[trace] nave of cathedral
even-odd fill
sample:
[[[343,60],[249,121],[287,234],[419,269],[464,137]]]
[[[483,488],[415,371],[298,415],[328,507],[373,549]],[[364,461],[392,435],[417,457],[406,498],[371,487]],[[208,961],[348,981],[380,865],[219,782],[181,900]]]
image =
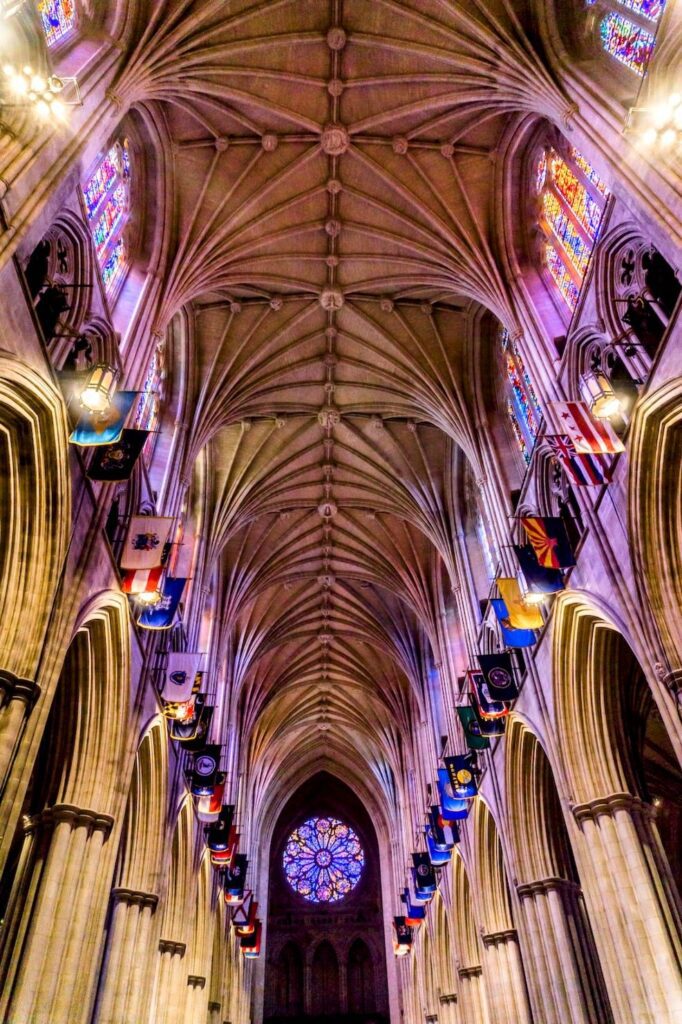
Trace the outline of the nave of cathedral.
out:
[[[682,1024],[682,0],[0,0],[0,1024]]]

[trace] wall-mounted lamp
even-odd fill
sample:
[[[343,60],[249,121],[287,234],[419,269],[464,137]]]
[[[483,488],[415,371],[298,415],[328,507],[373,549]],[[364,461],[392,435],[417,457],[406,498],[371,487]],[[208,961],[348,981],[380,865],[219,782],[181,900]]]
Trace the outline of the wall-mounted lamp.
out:
[[[583,396],[593,415],[599,419],[605,419],[619,414],[622,410],[621,401],[615,393],[609,380],[603,373],[596,371],[591,371],[581,377],[581,389]]]
[[[654,149],[658,152],[671,152],[682,144],[682,94],[674,91],[668,98],[649,107],[634,107],[630,109],[624,133],[634,136],[641,146],[650,150]]]
[[[81,405],[93,413],[104,413],[109,409],[115,391],[118,374],[118,369],[104,363],[99,363],[87,371],[87,379],[80,396]]]
[[[162,598],[162,596],[159,590],[152,591],[148,591],[142,592],[136,595],[136,598],[139,603],[146,607],[153,607],[159,604]]]
[[[44,75],[36,71],[29,65],[25,65],[20,68],[7,61],[1,66],[10,100],[0,100],[2,107],[22,107],[34,110],[40,119],[46,121],[52,119],[64,121],[67,117],[69,107],[80,105],[81,101],[77,80],[72,77],[62,77],[54,75]],[[65,91],[69,93],[70,99],[65,99]]]

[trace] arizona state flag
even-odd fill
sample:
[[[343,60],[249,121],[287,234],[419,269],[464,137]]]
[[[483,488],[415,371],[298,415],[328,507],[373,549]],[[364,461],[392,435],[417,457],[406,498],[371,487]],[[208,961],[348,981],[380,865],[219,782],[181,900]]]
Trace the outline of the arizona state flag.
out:
[[[529,542],[533,549],[539,565],[549,569],[571,568],[576,565],[575,556],[562,519],[558,517],[522,517],[521,522]]]
[[[511,656],[507,651],[494,654],[478,654],[477,659],[479,663],[491,696],[496,700],[513,701],[518,697],[518,688],[515,681]]]
[[[426,896],[429,900],[436,891],[437,885],[435,872],[430,860],[427,852],[417,852],[412,854],[413,867],[412,872],[414,883],[416,893],[423,899]]]
[[[447,770],[453,792],[457,796],[464,799],[469,799],[475,797],[478,791],[475,775],[476,765],[474,755],[470,753],[466,755],[460,755],[444,758],[445,766]]]
[[[484,718],[497,718],[507,716],[510,710],[509,705],[491,693],[484,672],[470,671],[466,673],[471,683],[471,694],[478,707],[481,714]]]
[[[119,391],[114,394],[108,410],[103,413],[83,413],[69,438],[70,443],[80,446],[92,446],[107,445],[117,442],[120,438],[123,431],[125,421],[137,395],[135,391]]]
[[[483,735],[475,711],[469,706],[457,706],[456,711],[463,729],[468,748],[472,750],[480,750],[489,748],[490,744],[488,738]]]
[[[500,577],[497,581],[500,595],[508,611],[509,624],[515,629],[530,630],[540,629],[545,625],[539,607],[525,603],[517,579]]]
[[[94,481],[121,482],[129,478],[150,432],[145,430],[125,429],[122,433],[120,439],[114,443],[98,447],[87,470],[87,476]]]
[[[548,594],[560,592],[565,589],[563,576],[560,570],[544,567],[539,564],[532,546],[528,545],[514,545],[514,549],[529,592],[535,594]]]

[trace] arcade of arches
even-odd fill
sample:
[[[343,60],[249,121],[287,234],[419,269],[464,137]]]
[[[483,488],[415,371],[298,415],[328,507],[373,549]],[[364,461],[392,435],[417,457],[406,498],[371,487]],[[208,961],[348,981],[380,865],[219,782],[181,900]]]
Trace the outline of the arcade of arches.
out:
[[[682,0],[0,0],[0,1024],[682,1024]]]

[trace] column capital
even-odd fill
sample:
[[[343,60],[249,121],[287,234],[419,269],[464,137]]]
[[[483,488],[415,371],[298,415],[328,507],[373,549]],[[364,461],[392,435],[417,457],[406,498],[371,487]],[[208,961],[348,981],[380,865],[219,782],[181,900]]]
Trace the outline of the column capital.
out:
[[[114,821],[112,816],[89,809],[80,808],[74,805],[60,803],[47,808],[44,813],[44,817],[55,822],[69,821],[74,828],[87,827],[94,831],[101,831],[108,835],[113,827]]]
[[[23,701],[29,711],[33,707],[41,693],[41,687],[33,680],[21,678],[5,669],[0,669],[0,702],[4,704],[13,701]]]
[[[651,818],[655,813],[654,808],[637,797],[629,793],[622,792],[596,798],[581,804],[571,804],[570,808],[578,825],[587,820],[595,821],[599,818],[605,816],[613,816],[618,810],[625,810],[634,815],[640,815]]]
[[[550,877],[526,883],[517,884],[516,889],[520,899],[533,897],[539,894],[545,894],[552,891],[567,892],[574,894],[580,894],[581,891],[580,886],[570,880],[558,877]]]
[[[163,954],[165,953],[169,953],[174,956],[177,955],[181,957],[184,957],[186,950],[186,944],[182,942],[177,942],[172,940],[162,939],[159,942],[159,952]]]
[[[458,1002],[458,998],[456,993],[448,993],[446,994],[441,994],[439,997],[439,1002],[442,1004],[454,1004]]]
[[[470,978],[477,977],[482,975],[482,969],[481,965],[474,965],[467,967],[462,967],[458,968],[458,974],[460,978]]]
[[[188,985],[189,985],[195,988],[204,989],[206,982],[206,978],[202,976],[192,975],[188,975]]]
[[[508,942],[517,940],[517,933],[516,929],[512,928],[511,929],[503,930],[491,933],[482,933],[481,938],[485,947],[501,945]]]
[[[221,1002],[209,1001],[208,1006],[208,1012],[219,1012],[221,1008]]]
[[[112,897],[115,901],[128,903],[130,905],[138,905],[141,907],[151,907],[154,911],[158,904],[159,897],[155,894],[130,889],[122,887],[116,887],[111,890]]]

